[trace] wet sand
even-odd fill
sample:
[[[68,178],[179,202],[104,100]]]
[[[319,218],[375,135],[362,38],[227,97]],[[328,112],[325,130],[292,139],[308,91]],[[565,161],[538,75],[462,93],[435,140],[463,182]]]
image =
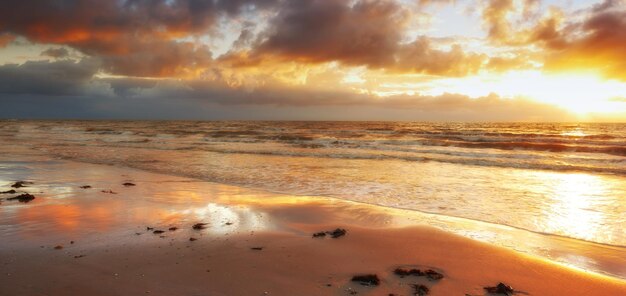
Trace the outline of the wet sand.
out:
[[[520,291],[515,295],[626,295],[626,281],[567,267],[511,250],[466,238],[413,222],[408,212],[319,197],[300,197],[275,194],[175,177],[107,166],[38,159],[6,168],[0,180],[0,191],[9,190],[13,180],[28,180],[35,184],[15,190],[32,193],[37,199],[27,203],[2,200],[0,211],[0,295],[390,295],[413,295],[412,284],[422,284],[430,289],[429,295],[487,295],[483,288],[503,282]],[[400,277],[392,273],[397,267],[432,269],[443,274],[444,279],[431,281],[423,277]],[[376,273],[381,280],[380,286],[368,287],[349,281],[354,275]],[[337,238],[312,238],[313,233],[339,228],[347,229],[347,235]],[[204,229],[191,229],[195,223],[207,223]],[[137,186],[123,186],[124,182],[131,182]],[[164,230],[156,235],[153,230]],[[2,199],[12,196],[3,194]]]

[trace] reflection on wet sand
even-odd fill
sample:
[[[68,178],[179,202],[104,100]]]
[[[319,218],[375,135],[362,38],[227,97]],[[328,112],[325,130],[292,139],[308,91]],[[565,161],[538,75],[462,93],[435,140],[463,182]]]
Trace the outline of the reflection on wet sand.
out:
[[[626,278],[626,250],[563,238],[536,234],[499,225],[412,211],[380,207],[329,198],[285,195],[263,192],[237,187],[113,167],[66,162],[30,163],[34,170],[8,170],[27,172],[20,175],[4,176],[0,171],[0,187],[17,179],[34,181],[33,185],[22,189],[36,195],[38,199],[28,204],[6,202],[0,205],[0,237],[3,243],[1,247],[11,248],[43,245],[48,246],[72,240],[94,245],[105,244],[147,243],[158,241],[162,236],[168,238],[180,237],[185,239],[205,235],[227,236],[260,231],[287,232],[308,236],[317,231],[346,224],[372,228],[405,227],[419,225],[429,225],[482,241],[549,258],[575,267],[607,273]],[[552,231],[561,227],[573,227],[577,232],[594,234],[588,226],[591,219],[601,219],[600,213],[585,210],[589,206],[584,196],[602,194],[602,184],[588,175],[561,175],[570,176],[555,183],[554,210],[563,214],[549,218]],[[154,235],[146,230],[146,226],[167,231],[161,235]],[[202,222],[207,224],[204,230],[192,230],[191,225]],[[138,186],[125,187],[121,184],[130,180]],[[102,194],[103,189],[112,190],[119,194]],[[324,225],[323,229],[310,229],[310,225]],[[177,231],[167,232],[169,227],[179,227]],[[88,189],[78,188],[86,184],[93,187]]]

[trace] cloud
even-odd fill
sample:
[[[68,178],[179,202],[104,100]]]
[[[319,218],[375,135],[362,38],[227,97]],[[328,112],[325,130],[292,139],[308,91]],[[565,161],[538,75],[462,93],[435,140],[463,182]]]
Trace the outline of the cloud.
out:
[[[251,90],[244,88],[226,88],[218,83],[208,83],[204,81],[187,82],[173,81],[163,81],[146,87],[134,87],[133,99],[158,98],[156,99],[177,98],[194,101],[198,104],[210,104],[224,108],[236,108],[243,107],[253,110],[265,109],[282,110],[300,110],[302,116],[290,116],[285,113],[274,114],[275,119],[314,119],[303,116],[312,112],[303,110],[317,110],[316,119],[352,119],[357,119],[366,112],[369,119],[396,120],[472,120],[493,121],[572,120],[573,116],[562,109],[553,106],[522,98],[504,98],[494,94],[483,97],[473,98],[465,95],[445,93],[441,95],[431,96],[417,94],[413,95],[398,95],[383,97],[365,93],[357,93],[341,90],[324,90],[302,87],[261,87]],[[344,118],[322,114],[325,110],[330,113],[342,110]]]
[[[257,90],[250,92],[237,89],[209,88],[182,91],[171,85],[160,84],[154,89],[145,89],[131,97],[60,96],[55,97],[31,95],[25,95],[17,97],[0,94],[0,100],[3,106],[0,110],[0,118],[95,118],[108,119],[123,118],[146,119],[170,119],[289,120],[382,120],[443,121],[567,121],[575,119],[566,112],[555,107],[523,99],[509,99],[493,96],[474,98],[456,94],[444,94],[440,96],[399,96],[383,98],[362,94],[331,92],[303,92],[295,90]]]
[[[554,70],[592,70],[599,71],[607,77],[626,81],[626,6],[624,1],[609,0],[597,6],[593,7],[588,17],[575,25],[576,30],[564,30],[558,31],[566,41],[558,46],[552,46],[548,45],[551,50],[546,60],[546,68]]]
[[[449,51],[439,50],[434,48],[430,39],[423,36],[418,38],[413,42],[402,46],[397,50],[396,57],[396,63],[388,68],[401,72],[421,73],[446,76],[463,76],[477,72],[481,68],[483,63],[488,58],[484,55],[464,52],[459,45],[454,44]]]
[[[69,52],[67,49],[63,48],[51,48],[47,49],[41,53],[42,56],[46,56],[56,58],[64,58],[68,56],[69,56]]]
[[[358,1],[351,7],[347,1],[335,0],[301,0],[289,2],[271,22],[271,27],[265,34],[265,39],[254,49],[254,54],[259,55],[267,54],[280,56],[288,60],[295,60],[315,63],[333,61],[340,61],[345,64],[352,65],[366,65],[374,67],[379,67],[393,63],[393,55],[402,37],[402,31],[408,19],[408,12],[395,2],[391,1],[374,1],[368,0]]]
[[[6,34],[0,34],[0,48],[2,48],[6,46],[14,40],[15,40],[15,36],[14,35],[5,33]]]
[[[507,19],[508,14],[512,12],[515,8],[513,0],[488,0],[482,12],[482,17],[488,28],[488,37],[493,40],[504,40],[508,38],[510,29],[510,25]]]
[[[84,59],[79,62],[67,60],[62,60],[54,62],[42,61],[29,61],[21,65],[11,64],[0,66],[0,93],[14,95],[40,95],[57,96],[62,95],[71,96],[83,94],[87,91],[86,87],[90,84],[93,77],[97,72],[99,68],[99,63],[92,59]]]
[[[224,0],[132,0],[120,1],[74,0],[46,1],[25,0],[0,3],[0,32],[23,36],[35,43],[66,45],[76,49],[89,56],[101,58],[104,69],[110,73],[119,75],[160,77],[171,75],[185,74],[206,66],[211,60],[211,53],[206,46],[182,40],[184,38],[203,36],[212,30],[222,14],[235,15],[245,8],[265,8],[275,4],[274,0],[253,1],[249,0],[228,1]]]
[[[541,11],[540,0],[485,0],[482,7],[481,14],[484,26],[487,30],[487,38],[490,42],[502,45],[523,45],[528,42],[529,34],[528,25],[533,26]],[[548,10],[552,13],[554,8]]]
[[[459,45],[454,45],[448,50],[438,48],[433,40],[423,36],[417,38],[412,42],[405,42],[407,28],[412,14],[409,9],[393,1],[363,0],[352,2],[337,0],[300,0],[288,2],[270,22],[269,28],[260,35],[250,51],[235,50],[219,59],[233,67],[254,67],[266,65],[268,61],[275,63],[294,62],[314,64],[336,62],[346,66],[366,66],[371,69],[384,69],[394,72],[403,72],[458,76],[475,73],[481,66],[485,56],[464,52]]]
[[[567,118],[565,112],[554,107],[528,100],[503,98],[493,95],[477,98],[456,94],[444,94],[436,96],[427,96],[418,94],[381,97],[371,94],[339,89],[321,89],[303,86],[265,85],[253,89],[227,86],[223,81],[159,79],[117,78],[97,78],[98,61],[92,59],[84,59],[78,62],[68,60],[27,62],[21,65],[5,65],[0,67],[0,117],[52,118],[59,117],[83,118],[87,117],[102,118],[159,118],[188,118],[209,119],[213,118],[258,119],[261,111],[267,112],[266,119],[314,119],[306,116],[315,109],[316,119],[342,119],[339,115],[344,114],[343,119],[358,119],[362,115],[374,119],[398,120],[511,120],[552,119]],[[225,110],[224,115],[215,110]]]
[[[493,44],[506,46],[513,49],[525,48],[529,50],[536,48],[542,50],[542,58],[531,59],[536,63],[543,63],[544,70],[561,71],[577,70],[598,72],[606,77],[626,81],[626,0],[607,0],[584,9],[572,12],[567,12],[560,8],[553,6],[541,17],[537,14],[538,0],[487,0],[482,10],[482,19],[488,31],[488,40]],[[486,65],[486,69],[496,69],[502,72],[509,65],[514,68],[521,65],[514,61],[523,57],[514,54],[505,59],[501,57],[492,57]]]
[[[288,1],[274,0],[135,0],[113,1],[79,0],[43,1],[23,0],[4,7],[0,3],[0,33],[23,36],[35,43],[64,45],[101,61],[103,71],[110,74],[139,77],[172,77],[191,78],[217,65],[207,39],[216,38],[221,18],[243,23],[242,28],[229,53],[218,61],[219,66],[232,67],[252,67],[274,63],[287,63],[316,64],[336,62],[344,66],[365,66],[371,69],[385,69],[393,73],[418,73],[447,76],[462,76],[475,73],[486,63],[486,55],[465,52],[459,43],[445,44],[424,36],[408,39],[408,31],[416,12],[407,3],[391,0],[292,0]],[[258,18],[237,18],[243,14],[252,15],[263,11],[272,12]],[[253,27],[267,21],[267,27],[259,32]],[[46,55],[56,54],[47,50]]]

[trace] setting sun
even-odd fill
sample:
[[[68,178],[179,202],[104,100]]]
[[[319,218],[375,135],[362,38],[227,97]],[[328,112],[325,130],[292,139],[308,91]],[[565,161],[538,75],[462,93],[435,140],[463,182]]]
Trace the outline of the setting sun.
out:
[[[558,106],[581,115],[598,112],[605,113],[626,112],[626,82],[604,79],[600,75],[592,73],[544,73],[534,70],[514,71],[508,73],[495,75],[486,74],[473,77],[447,79],[437,82],[435,87],[427,93],[434,95],[450,92],[455,92],[467,94],[471,96],[484,96],[495,93],[510,97],[523,97]]]

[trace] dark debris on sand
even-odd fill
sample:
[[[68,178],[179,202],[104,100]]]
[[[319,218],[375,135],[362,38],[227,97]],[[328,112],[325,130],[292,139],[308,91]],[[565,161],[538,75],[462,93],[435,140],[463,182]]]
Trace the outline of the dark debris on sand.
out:
[[[315,238],[322,238],[326,236],[327,235],[331,236],[333,238],[338,238],[347,234],[347,230],[340,228],[338,228],[332,231],[320,232],[318,232],[313,234],[312,237]]]
[[[431,280],[439,280],[443,278],[444,277],[443,274],[440,273],[430,269],[424,271],[425,275]]]
[[[18,201],[23,203],[27,203],[35,199],[35,196],[27,193],[25,193],[14,197],[8,198],[6,199],[9,200],[18,200]]]
[[[101,190],[102,193],[114,194],[118,194],[117,193],[111,190]]]
[[[351,281],[360,283],[361,285],[368,286],[377,286],[380,284],[380,280],[376,274],[366,274],[364,275],[357,275],[352,277]]]
[[[497,286],[489,287],[484,287],[484,288],[488,293],[495,294],[508,295],[512,295],[516,292],[515,291],[512,287],[501,282],[496,285]]]
[[[121,185],[128,187],[132,186],[136,186],[136,184],[128,182],[124,183]]]
[[[439,280],[443,278],[443,274],[440,273],[431,269],[426,270],[422,271],[418,269],[410,269],[396,268],[393,273],[401,277],[410,276],[425,276],[430,280]]]
[[[410,269],[396,268],[393,273],[401,277],[410,276],[423,276],[424,274],[421,270],[417,269]]]
[[[24,181],[18,181],[11,185],[12,188],[17,188],[26,187],[26,185],[32,185],[33,183],[34,182]]]
[[[192,229],[197,230],[201,230],[206,228],[207,223],[197,223],[192,226]]]
[[[78,188],[85,189],[89,189],[93,187],[89,185],[83,185],[85,186],[81,186]]]
[[[16,191],[12,189],[13,190],[4,191],[0,192],[0,194],[13,194],[17,193]]]
[[[416,296],[424,296],[428,294],[429,293],[429,289],[427,286],[419,284],[414,284],[412,285],[413,289],[413,295]]]

